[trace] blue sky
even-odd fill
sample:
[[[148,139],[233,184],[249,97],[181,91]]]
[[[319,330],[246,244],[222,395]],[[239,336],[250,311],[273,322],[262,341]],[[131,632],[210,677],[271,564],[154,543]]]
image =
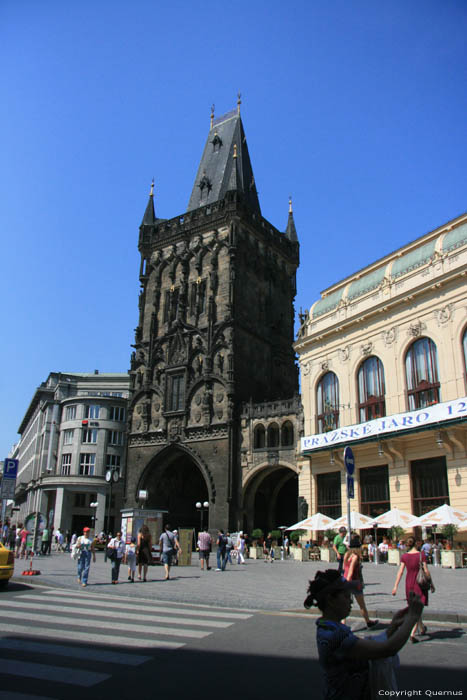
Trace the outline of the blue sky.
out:
[[[0,115],[0,232],[2,243],[1,458],[18,438],[16,431],[35,390],[51,371],[127,371],[137,314],[139,256],[137,249],[138,232],[152,177],[156,180],[156,214],[167,219],[185,211],[209,127],[210,106],[215,103],[217,116],[235,107],[238,89],[242,94],[242,114],[263,215],[281,230],[286,226],[289,194],[293,195],[294,213],[302,250],[296,309],[309,307],[325,287],[467,210],[466,164],[467,160],[467,3],[463,0],[302,0],[287,4],[279,0],[238,0],[234,3],[144,0],[82,0],[73,3],[60,0],[1,0],[0,13],[0,87],[3,100]]]

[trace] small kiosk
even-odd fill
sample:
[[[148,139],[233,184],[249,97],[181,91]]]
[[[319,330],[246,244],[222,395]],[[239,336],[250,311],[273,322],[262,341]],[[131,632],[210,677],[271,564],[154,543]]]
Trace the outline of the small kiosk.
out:
[[[132,536],[137,538],[140,528],[144,525],[148,526],[152,539],[152,555],[153,563],[160,563],[160,557],[159,539],[163,529],[163,516],[169,511],[161,509],[128,508],[121,510],[121,525],[122,539],[126,544],[130,544]]]

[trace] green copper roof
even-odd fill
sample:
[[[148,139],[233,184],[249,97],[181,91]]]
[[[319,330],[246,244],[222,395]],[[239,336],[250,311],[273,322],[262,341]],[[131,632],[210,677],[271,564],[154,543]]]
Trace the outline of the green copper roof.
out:
[[[443,241],[442,248],[444,252],[448,252],[463,245],[467,243],[467,223],[462,225],[455,228],[451,231],[445,236]]]
[[[360,296],[376,288],[380,285],[384,278],[386,267],[377,269],[355,281],[350,285],[347,297],[349,301]]]
[[[313,309],[312,316],[314,318],[329,312],[337,307],[343,295],[344,287],[343,287],[338,290],[319,300],[315,305]]]
[[[392,277],[396,278],[429,262],[433,256],[437,239],[433,239],[433,240],[420,247],[413,250],[403,255],[394,262],[391,273]]]

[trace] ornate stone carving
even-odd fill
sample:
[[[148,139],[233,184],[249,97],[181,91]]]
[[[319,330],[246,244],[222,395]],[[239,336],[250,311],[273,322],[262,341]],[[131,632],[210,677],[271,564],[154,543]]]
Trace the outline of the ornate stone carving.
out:
[[[348,345],[343,348],[338,348],[338,353],[339,359],[341,363],[344,363],[348,361],[350,357],[351,346],[349,345]]]
[[[362,345],[361,346],[361,352],[364,357],[367,357],[372,353],[373,349],[373,344],[370,340],[368,342]]]
[[[448,304],[442,308],[434,311],[434,315],[437,321],[438,326],[442,326],[446,324],[450,319],[452,315],[453,304]]]
[[[324,371],[328,371],[329,369],[330,364],[328,360],[326,360],[321,362],[321,370]]]
[[[425,327],[425,326],[422,322],[418,320],[410,324],[408,330],[408,334],[413,337],[419,337],[422,333]]]
[[[170,441],[174,442],[175,441],[180,441],[181,437],[182,431],[181,421],[177,418],[171,420],[169,424],[168,436]]]
[[[306,376],[307,375],[310,373],[312,366],[312,362],[310,361],[305,362],[301,363],[301,370],[302,374]]]
[[[381,335],[385,346],[389,347],[395,342],[397,335],[397,330],[395,326],[394,326],[389,329],[383,331]]]

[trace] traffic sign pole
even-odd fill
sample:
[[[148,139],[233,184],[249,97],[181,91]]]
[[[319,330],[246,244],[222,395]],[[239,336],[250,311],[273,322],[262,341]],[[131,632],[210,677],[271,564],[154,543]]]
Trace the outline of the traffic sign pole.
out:
[[[352,449],[347,446],[344,450],[344,462],[347,474],[347,527],[350,544],[351,528],[351,514],[350,499],[354,497],[354,483],[353,476],[355,468],[355,461]]]

